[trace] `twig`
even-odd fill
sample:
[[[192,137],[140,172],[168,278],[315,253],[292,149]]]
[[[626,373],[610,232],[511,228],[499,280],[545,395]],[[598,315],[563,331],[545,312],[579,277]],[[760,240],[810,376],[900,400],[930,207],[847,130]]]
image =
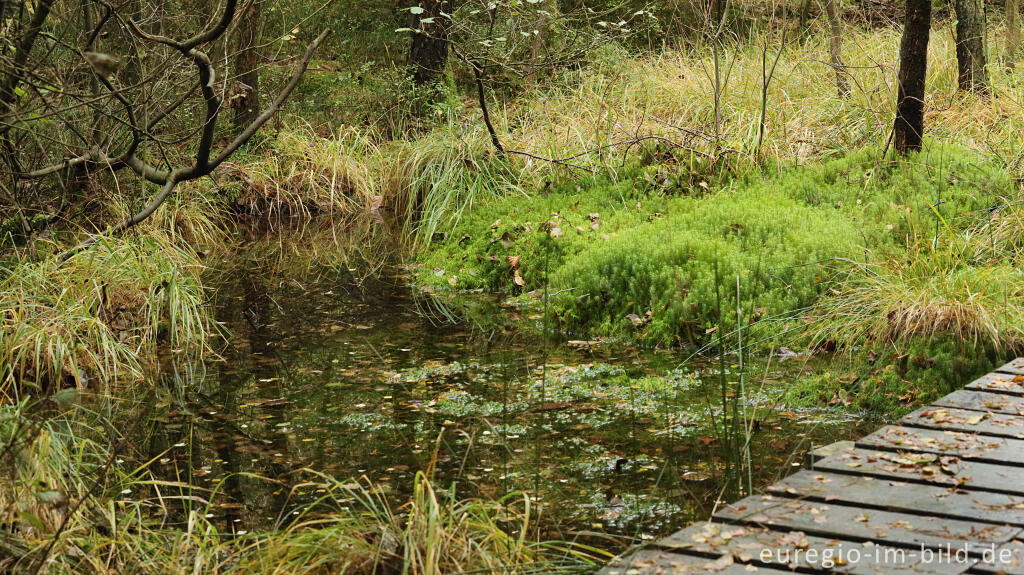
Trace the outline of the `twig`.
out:
[[[482,71],[480,67],[474,63],[471,63],[475,79],[478,95],[478,99],[485,125],[499,157],[503,159],[505,151],[491,121],[486,99],[485,91],[482,76]]]

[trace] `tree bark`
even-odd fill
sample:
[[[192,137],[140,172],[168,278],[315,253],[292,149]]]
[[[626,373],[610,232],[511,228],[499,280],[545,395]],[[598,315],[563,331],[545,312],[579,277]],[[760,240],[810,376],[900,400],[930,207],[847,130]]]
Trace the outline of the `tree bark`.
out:
[[[848,98],[850,94],[849,80],[842,58],[842,34],[843,28],[840,7],[841,0],[826,0],[826,9],[830,27],[830,62],[835,72],[838,97],[842,99]]]
[[[987,75],[986,32],[984,0],[953,0],[956,17],[956,50],[958,65],[958,83],[960,90],[984,93],[989,92],[989,84]]]
[[[413,28],[417,31],[413,34],[409,55],[409,62],[413,75],[413,79],[416,85],[424,85],[434,83],[444,74],[449,52],[449,37],[452,21],[450,17],[454,2],[450,0],[421,0],[418,5],[424,12],[412,15],[415,19]]]
[[[897,81],[898,85],[897,111],[894,127],[894,143],[897,153],[904,155],[911,151],[919,151],[922,146],[924,122],[924,101],[927,64],[927,48],[929,39],[931,20],[932,0],[907,0],[904,27],[900,48],[900,63]]]
[[[1012,72],[1015,68],[1017,56],[1019,51],[1020,32],[1019,27],[1019,22],[1020,0],[1006,0],[1006,24],[1007,28],[1006,35],[1006,52],[1005,56],[1006,60],[1005,65],[1007,70]]]
[[[261,0],[252,0],[239,19],[236,53],[236,63],[237,85],[231,105],[235,108],[233,127],[236,135],[252,124],[260,113],[259,90],[259,56],[258,52]]]

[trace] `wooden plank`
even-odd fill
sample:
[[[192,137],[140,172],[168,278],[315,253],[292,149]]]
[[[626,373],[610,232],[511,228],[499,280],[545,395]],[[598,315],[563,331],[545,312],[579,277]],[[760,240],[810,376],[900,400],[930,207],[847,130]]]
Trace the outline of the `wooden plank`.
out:
[[[788,499],[766,495],[748,497],[723,509],[714,515],[714,519],[803,531],[808,534],[826,537],[840,536],[852,540],[868,540],[892,546],[944,548],[948,544],[965,549],[972,554],[980,554],[989,544],[1009,542],[1019,532],[1020,528],[958,519],[940,518],[877,510],[865,510],[850,506]]]
[[[788,569],[773,569],[765,567],[754,567],[736,562],[731,555],[717,561],[701,556],[647,549],[639,551],[628,557],[614,560],[596,574],[599,575],[636,575],[640,573],[647,573],[654,575],[750,575],[755,572],[764,575],[793,575]]]
[[[894,451],[916,451],[952,455],[967,459],[996,463],[1016,465],[1024,465],[1024,440],[977,435],[959,432],[891,426],[886,426],[856,442],[857,447],[872,448]]]
[[[991,554],[984,554],[981,560],[970,571],[980,573],[1003,573],[1007,575],[1024,575],[1024,542],[1018,541],[1012,541],[1000,547]]]
[[[708,522],[693,525],[658,542],[659,546],[672,550],[705,555],[716,559],[728,554],[739,561],[789,569],[828,570],[835,569],[853,575],[876,575],[882,572],[910,572],[920,575],[957,575],[978,562],[972,557],[963,562],[953,561],[923,561],[920,554],[906,549],[870,545],[843,539],[808,535],[800,531],[780,531],[757,527]]]
[[[968,384],[965,389],[977,391],[987,391],[999,393],[1005,393],[1013,395],[1024,395],[1024,375],[1016,374],[990,373]]]
[[[995,370],[1001,372],[1018,375],[1024,375],[1024,358],[1017,358]]]
[[[1014,525],[1024,527],[1024,497],[986,492],[969,491],[965,489],[923,485],[856,475],[846,475],[824,472],[801,471],[769,487],[769,491],[778,495],[796,497],[807,500],[828,501],[851,505],[917,514],[923,514]]]
[[[946,407],[928,406],[915,411],[900,420],[901,425],[913,427],[922,427],[976,433],[987,435],[1016,438],[1024,438],[1024,416],[961,409]]]
[[[871,540],[901,545],[941,547],[949,543],[967,542],[972,552],[986,548],[984,544],[1006,541],[1019,530],[1014,527],[994,525],[977,522],[862,509],[853,506],[830,503],[819,503],[780,498],[768,495],[750,497],[716,514],[719,519],[749,522],[805,531],[812,534],[832,536],[838,533],[847,538],[859,540]]]
[[[926,454],[909,451],[883,451],[859,448],[848,451],[837,453],[814,464],[814,470],[863,474],[881,478],[887,478],[949,487],[959,485],[977,491],[981,490],[994,492],[1024,495],[1024,467],[1006,466],[969,460],[949,455]]]
[[[972,410],[1018,415],[1024,415],[1024,397],[990,392],[967,390],[956,391],[934,402],[934,406],[949,407]]]

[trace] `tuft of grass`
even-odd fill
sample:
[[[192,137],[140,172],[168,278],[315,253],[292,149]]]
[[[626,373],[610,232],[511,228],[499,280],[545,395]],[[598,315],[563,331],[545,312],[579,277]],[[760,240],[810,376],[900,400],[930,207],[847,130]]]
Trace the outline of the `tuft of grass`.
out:
[[[146,234],[152,236],[164,236],[168,242],[180,246],[190,246],[193,251],[219,249],[230,244],[233,225],[226,203],[222,199],[203,187],[193,183],[177,186],[174,192],[155,213],[142,223],[139,227]],[[109,221],[123,221],[135,213],[138,208],[132,206],[122,198],[115,197],[109,208]]]
[[[830,283],[828,293],[804,316],[812,346],[836,347],[844,351],[861,383],[852,386],[827,378],[806,382],[787,393],[788,400],[805,404],[809,401],[853,402],[862,407],[899,415],[917,403],[931,401],[1024,349],[1024,294],[1018,248],[1022,221],[1018,206],[1012,203],[990,213],[986,220],[961,230],[949,225],[930,238],[917,236],[901,251],[883,252],[864,262],[845,262]]]
[[[411,238],[411,248],[425,248],[434,240],[436,234],[449,232],[459,224],[463,215],[477,203],[491,196],[523,195],[537,183],[528,172],[519,170],[514,164],[495,157],[486,133],[479,128],[461,128],[453,126],[447,130],[439,130],[415,141],[397,146],[393,151],[391,159],[384,165],[380,193],[386,204],[404,224],[404,235]]]
[[[375,160],[381,155],[372,140],[353,130],[342,130],[330,137],[321,137],[308,128],[293,127],[278,134],[230,165],[224,172],[228,179],[225,188],[227,199],[238,212],[269,217],[297,216],[307,218],[320,213],[346,213],[370,208],[378,186],[374,173]]]
[[[64,262],[53,256],[35,258],[23,254],[0,269],[0,394],[6,401],[19,396],[19,389],[26,386],[54,389],[63,386],[87,387],[94,379],[104,383],[118,376],[137,377],[142,372],[140,359],[160,341],[174,348],[206,350],[207,340],[215,331],[206,303],[207,299],[199,277],[202,267],[194,252],[177,246],[167,235],[141,233],[119,238],[101,238],[88,249],[78,252]]]
[[[829,293],[808,316],[814,341],[829,341],[848,347],[864,342],[898,346],[914,340],[950,339],[960,342],[964,348],[990,350],[1000,355],[1024,350],[1024,274],[1019,265],[1019,247],[1024,228],[1019,203],[1005,204],[986,213],[984,219],[965,228],[956,228],[945,218],[937,218],[944,227],[931,237],[914,235],[903,249],[884,252],[864,262],[848,262],[832,281]]]
[[[1024,341],[1024,292],[1021,288],[1024,272],[1011,264],[973,265],[962,260],[963,255],[915,247],[913,255],[876,262],[850,262],[850,269],[839,276],[833,294],[819,303],[809,319],[815,322],[814,339],[851,345],[864,340],[886,344],[905,343],[915,338],[951,337],[972,348],[992,349],[1001,352],[1019,351]]]
[[[66,513],[69,502],[85,496],[88,492],[88,485],[80,480],[103,462],[104,453],[100,445],[77,435],[72,425],[64,418],[44,418],[34,414],[41,406],[22,401],[11,405],[0,406],[0,486],[0,520],[7,528],[5,533],[18,532],[21,542],[0,536],[0,556],[4,556],[3,550],[25,550],[28,540],[40,540],[59,529]]]
[[[563,573],[584,571],[595,567],[608,555],[587,546],[573,543],[537,541],[532,538],[531,521],[537,513],[526,494],[513,494],[492,502],[457,497],[453,488],[439,491],[426,473],[416,474],[411,499],[396,507],[382,491],[364,481],[343,483],[321,476],[320,488],[327,492],[318,504],[307,507],[277,535],[270,535],[260,553],[242,557],[242,571],[279,572],[379,573],[390,569],[407,574],[479,573]],[[334,509],[319,509],[319,503],[329,503]],[[330,503],[338,500],[350,502],[342,507]]]

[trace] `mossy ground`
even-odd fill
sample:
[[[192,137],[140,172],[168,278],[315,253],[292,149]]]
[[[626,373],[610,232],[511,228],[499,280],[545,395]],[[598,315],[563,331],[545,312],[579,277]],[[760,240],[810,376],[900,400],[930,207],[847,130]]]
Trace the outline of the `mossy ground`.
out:
[[[870,253],[896,250],[910,235],[943,231],[950,222],[974,222],[1012,190],[1008,176],[964,150],[941,146],[942,154],[896,162],[881,160],[879,150],[867,150],[815,166],[778,168],[767,174],[750,174],[692,191],[666,185],[665,166],[632,169],[615,180],[587,178],[552,185],[543,190],[483,198],[421,256],[418,282],[434,290],[471,289],[526,291],[543,288],[564,294],[554,298],[555,314],[570,327],[603,335],[628,334],[650,344],[670,345],[718,324],[720,312],[727,327],[735,326],[736,280],[739,276],[741,305],[746,318],[787,316],[814,302],[840,258],[864,260]],[[653,313],[639,331],[626,314],[642,315],[649,310]]]
[[[993,356],[988,351],[968,348],[962,343],[945,338],[931,341],[917,340],[899,350],[863,350],[844,361],[834,362],[830,369],[797,380],[782,394],[782,401],[793,406],[836,405],[888,414],[895,417],[904,415],[916,406],[930,403],[989,371],[995,363]]]
[[[916,338],[883,353],[882,341],[859,340],[865,333],[849,333],[845,341],[813,341],[814,321],[825,321],[815,306],[844,290],[848,270],[866,262],[909,256],[923,244],[941,246],[958,240],[990,217],[991,210],[1013,194],[1014,184],[1004,171],[962,148],[934,145],[930,153],[898,161],[883,158],[880,150],[869,149],[817,165],[782,167],[683,188],[672,182],[670,165],[638,166],[619,172],[619,179],[582,178],[549,185],[543,190],[482,198],[420,256],[416,281],[434,293],[478,289],[532,294],[538,308],[543,293],[549,294],[547,318],[575,337],[619,337],[657,346],[718,344],[716,332],[723,330],[725,346],[734,346],[739,306],[747,345],[765,351],[773,346],[878,345],[883,359],[848,366],[852,373],[882,381],[851,394],[821,377],[803,381],[789,398],[815,402],[825,395],[853,396],[862,407],[892,412],[917,401],[924,401],[996,359],[990,342],[958,342],[952,337]],[[996,270],[1008,268],[958,260],[957,266]],[[1013,279],[996,273],[990,280]],[[883,368],[891,354],[894,368]],[[923,363],[907,360],[920,355]]]

